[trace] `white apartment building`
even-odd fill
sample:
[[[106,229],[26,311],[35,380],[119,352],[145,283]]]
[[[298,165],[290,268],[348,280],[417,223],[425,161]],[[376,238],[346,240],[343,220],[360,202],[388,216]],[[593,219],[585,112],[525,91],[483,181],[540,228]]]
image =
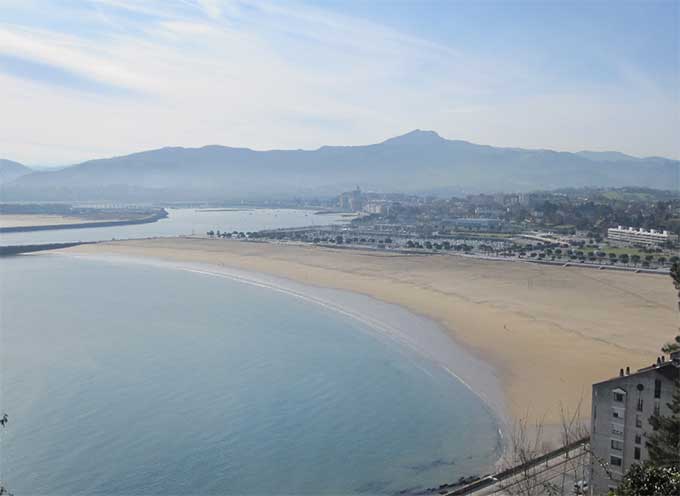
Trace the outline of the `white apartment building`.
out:
[[[624,242],[637,245],[652,246],[661,246],[668,242],[677,242],[678,236],[670,233],[666,230],[660,231],[654,229],[648,230],[638,228],[619,226],[615,228],[609,228],[607,236],[609,240]]]

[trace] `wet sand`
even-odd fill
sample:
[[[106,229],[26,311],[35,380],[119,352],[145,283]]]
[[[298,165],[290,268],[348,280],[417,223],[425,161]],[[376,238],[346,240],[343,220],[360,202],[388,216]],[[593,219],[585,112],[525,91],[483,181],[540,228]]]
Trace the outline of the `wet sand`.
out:
[[[148,257],[178,262],[206,264],[272,275],[302,284],[352,291],[394,304],[438,322],[456,342],[475,357],[491,365],[505,395],[504,401],[511,419],[529,417],[531,422],[541,420],[551,427],[559,424],[562,407],[572,412],[581,401],[583,416],[590,415],[590,384],[616,375],[621,367],[639,368],[651,364],[662,345],[674,335],[680,322],[672,283],[666,276],[547,266],[517,262],[480,260],[449,255],[405,255],[301,246],[202,239],[167,238],[115,242],[69,248],[68,253]]]

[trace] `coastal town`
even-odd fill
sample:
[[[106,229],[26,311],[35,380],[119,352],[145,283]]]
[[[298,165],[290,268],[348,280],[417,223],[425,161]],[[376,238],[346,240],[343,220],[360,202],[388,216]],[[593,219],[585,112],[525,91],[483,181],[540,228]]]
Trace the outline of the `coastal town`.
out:
[[[679,262],[680,199],[673,193],[655,190],[622,189],[516,194],[478,195],[446,199],[412,195],[364,193],[359,187],[332,198],[262,204],[205,203],[140,205],[82,204],[1,204],[0,220],[7,219],[5,233],[31,235],[42,230],[80,233],[96,229],[136,227],[131,239],[21,245],[3,247],[0,256],[51,249],[82,256],[101,254],[204,264],[272,274],[340,289],[359,290],[384,301],[397,303],[440,322],[460,342],[511,375],[501,382],[509,406],[493,405],[500,419],[507,414],[505,454],[492,473],[465,473],[441,484],[402,494],[482,495],[603,494],[625,483],[626,474],[651,458],[649,443],[656,431],[652,419],[671,416],[680,362],[677,348],[670,348],[648,363],[657,345],[673,333],[669,324],[675,311],[665,301],[671,283],[667,279]],[[298,227],[253,230],[233,229],[216,219],[248,217],[259,212],[274,217],[288,211],[298,216]],[[178,225],[173,237],[152,236],[153,226],[176,220],[178,211],[194,220],[213,219],[214,227],[206,232],[184,232],[191,223]],[[539,429],[532,427],[523,435],[540,436],[517,457],[515,423],[530,411],[527,420],[544,422]],[[560,330],[549,338],[550,346],[562,349],[559,357],[544,354],[533,343],[546,326]],[[485,390],[474,370],[451,365],[457,376],[477,390]],[[554,406],[563,402],[567,410],[583,402],[592,412],[573,413],[568,425]],[[359,275],[375,271],[390,284],[370,282]],[[585,401],[579,389],[592,384],[592,397]],[[498,262],[520,262],[515,269],[502,270]],[[571,267],[595,269],[593,277]],[[578,327],[580,335],[560,331]],[[536,367],[544,371],[541,378],[534,376]],[[645,327],[645,336],[633,331]],[[433,284],[438,291],[423,290]],[[616,337],[625,328],[625,338]]]
[[[350,220],[342,224],[312,226],[254,232],[232,232],[227,225],[206,233],[211,237],[291,243],[304,243],[325,246],[420,253],[449,253],[556,264],[566,264],[639,271],[667,271],[671,265],[679,260],[680,199],[670,192],[629,188],[617,190],[593,190],[518,194],[474,195],[463,198],[444,199],[393,194],[364,193],[358,188],[342,194],[336,199],[318,203],[329,209],[318,213],[337,210],[347,215]]]

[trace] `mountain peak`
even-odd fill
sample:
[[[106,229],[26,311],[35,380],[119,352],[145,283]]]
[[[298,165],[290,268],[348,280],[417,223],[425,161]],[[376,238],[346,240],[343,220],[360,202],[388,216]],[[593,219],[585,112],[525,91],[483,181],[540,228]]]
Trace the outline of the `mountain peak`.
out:
[[[412,145],[433,144],[447,141],[434,131],[430,130],[423,130],[417,129],[403,135],[391,138],[383,142],[383,144],[405,144]]]

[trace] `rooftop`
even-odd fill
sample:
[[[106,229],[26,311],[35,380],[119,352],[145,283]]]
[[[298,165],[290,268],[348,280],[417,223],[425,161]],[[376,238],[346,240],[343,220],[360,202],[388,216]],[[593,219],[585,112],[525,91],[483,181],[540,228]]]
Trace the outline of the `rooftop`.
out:
[[[670,359],[666,360],[665,356],[657,357],[657,361],[649,366],[638,369],[637,371],[629,372],[629,367],[620,369],[619,375],[596,383],[593,386],[603,384],[612,381],[617,380],[623,377],[629,377],[643,374],[651,372],[657,372],[671,380],[674,380],[680,378],[680,351],[677,351],[671,354]]]

